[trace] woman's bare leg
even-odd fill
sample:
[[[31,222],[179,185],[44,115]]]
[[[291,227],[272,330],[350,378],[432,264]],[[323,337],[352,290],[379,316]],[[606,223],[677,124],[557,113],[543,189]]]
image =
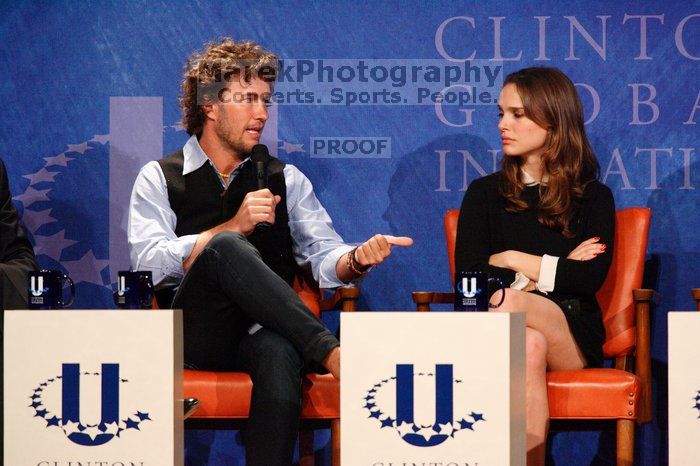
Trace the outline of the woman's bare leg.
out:
[[[574,340],[562,311],[555,303],[544,297],[523,291],[508,289],[503,303],[500,307],[490,310],[497,312],[526,312],[526,379],[527,459],[528,466],[544,466],[546,442],[549,420],[549,414],[546,383],[546,368],[558,370],[579,369],[585,367],[585,360]],[[501,297],[498,291],[492,298],[492,302],[497,303]]]
[[[546,381],[546,374],[547,364],[546,359],[548,343],[545,336],[537,330],[527,327],[526,332],[526,434],[527,464],[531,466],[540,466],[544,464],[547,431],[548,431],[549,416]]]

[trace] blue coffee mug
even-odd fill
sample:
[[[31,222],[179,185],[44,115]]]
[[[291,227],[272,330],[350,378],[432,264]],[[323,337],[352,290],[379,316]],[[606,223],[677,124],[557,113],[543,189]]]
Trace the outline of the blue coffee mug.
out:
[[[151,309],[154,290],[151,271],[118,271],[117,290],[113,294],[115,305],[122,309]]]
[[[490,308],[496,308],[503,304],[506,287],[498,277],[489,278],[487,272],[479,271],[455,272],[455,295],[454,310],[459,311],[485,312]],[[489,301],[489,284],[494,283],[502,292],[501,301],[497,304],[491,304]]]
[[[65,274],[61,271],[57,270],[40,270],[39,272],[28,272],[28,305],[29,309],[61,309],[72,305],[75,297],[75,287],[73,281]],[[67,302],[64,299],[63,290],[67,282],[70,289],[70,295]]]

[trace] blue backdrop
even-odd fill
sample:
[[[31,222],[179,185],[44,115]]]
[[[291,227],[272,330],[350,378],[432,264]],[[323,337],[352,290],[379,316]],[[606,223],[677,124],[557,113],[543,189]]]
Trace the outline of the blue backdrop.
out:
[[[142,164],[178,149],[185,142],[177,99],[183,64],[190,53],[223,34],[257,41],[293,64],[326,60],[336,68],[364,60],[387,68],[400,63],[459,65],[467,59],[476,66],[498,68],[501,75],[532,65],[558,66],[576,82],[585,107],[588,132],[601,164],[603,181],[613,189],[618,208],[647,205],[653,212],[647,283],[660,291],[660,302],[653,315],[654,424],[642,428],[636,445],[639,464],[654,465],[667,462],[666,372],[667,311],[692,309],[689,289],[699,285],[700,253],[698,126],[700,119],[700,3],[692,1],[615,2],[502,2],[371,2],[367,4],[336,2],[34,2],[3,3],[1,19],[0,96],[5,106],[0,115],[0,155],[7,165],[14,199],[44,267],[64,267],[77,283],[76,308],[109,308],[115,272],[127,265],[123,217],[134,174]],[[500,158],[496,107],[492,104],[411,104],[419,86],[377,80],[372,83],[343,83],[341,89],[402,91],[408,102],[349,105],[328,100],[306,104],[285,102],[273,108],[265,139],[277,155],[306,173],[346,242],[361,242],[377,232],[413,236],[416,245],[397,254],[366,277],[361,307],[377,311],[411,309],[411,289],[449,289],[449,280],[441,221],[445,210],[458,207],[468,182],[494,170],[494,158]],[[559,465],[606,464],[611,461],[612,437],[577,433],[555,435],[552,452]],[[243,464],[239,434],[207,432],[186,436],[189,464]],[[281,83],[279,91],[298,87],[319,94],[328,86],[309,76],[301,83]],[[350,142],[338,153],[323,149],[318,141],[366,141],[356,151]],[[328,464],[327,436],[320,436],[319,459]],[[389,142],[385,151],[367,144],[378,140]]]

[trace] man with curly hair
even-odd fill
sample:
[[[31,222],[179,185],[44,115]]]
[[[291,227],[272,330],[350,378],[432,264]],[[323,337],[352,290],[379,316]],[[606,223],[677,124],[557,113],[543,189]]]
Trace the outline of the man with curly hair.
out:
[[[161,160],[148,163],[138,175],[131,197],[128,232],[132,268],[152,271],[160,306],[183,308],[185,360],[187,367],[206,370],[243,371],[250,373],[254,386],[245,438],[247,466],[291,465],[301,409],[301,378],[304,373],[325,368],[338,379],[340,374],[340,342],[300,300],[290,286],[301,268],[309,270],[322,288],[333,288],[358,278],[390,255],[392,245],[409,246],[412,239],[377,234],[357,248],[346,245],[332,227],[332,221],[314,193],[311,183],[297,168],[272,157],[268,164],[268,188],[259,190],[249,154],[258,143],[268,117],[268,107],[278,70],[277,57],[257,44],[226,39],[208,44],[202,53],[193,55],[186,66],[180,101],[183,112],[183,125],[191,137],[181,150]],[[271,225],[268,229],[255,228],[264,221]]]

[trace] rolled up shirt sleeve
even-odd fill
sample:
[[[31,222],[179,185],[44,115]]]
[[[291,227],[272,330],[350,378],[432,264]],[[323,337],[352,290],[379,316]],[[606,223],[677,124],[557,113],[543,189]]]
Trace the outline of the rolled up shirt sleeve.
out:
[[[137,177],[131,196],[127,232],[131,265],[134,270],[152,271],[154,284],[158,287],[174,286],[178,284],[184,275],[183,262],[190,256],[199,235],[189,235],[178,237],[175,232],[177,220],[174,212],[171,208],[168,199],[166,180],[158,163],[154,161],[144,166]]]
[[[334,229],[331,218],[314,193],[312,184],[308,178],[295,167],[291,165],[286,165],[284,171],[287,190],[287,207],[289,218],[289,225],[293,242],[293,249],[295,260],[300,267],[310,267],[313,275],[320,288],[334,288],[345,284],[336,275],[336,263],[344,254],[353,249],[353,246],[346,245],[341,237]]]

